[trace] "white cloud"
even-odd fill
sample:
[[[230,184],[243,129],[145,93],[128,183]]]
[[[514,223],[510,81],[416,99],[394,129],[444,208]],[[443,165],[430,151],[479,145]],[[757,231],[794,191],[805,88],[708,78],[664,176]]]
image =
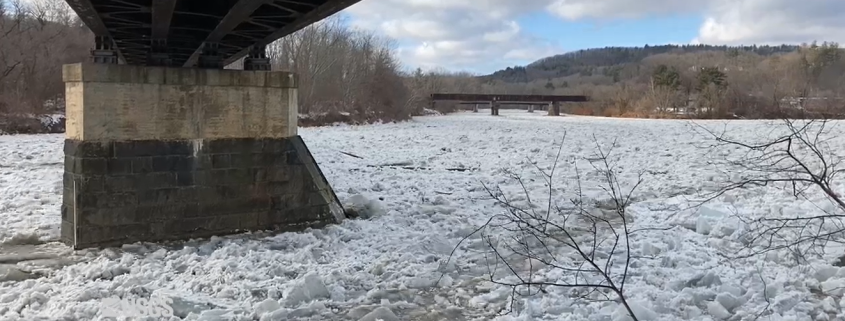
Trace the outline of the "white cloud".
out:
[[[728,44],[774,44],[810,42],[814,40],[845,42],[845,1],[837,0],[805,0],[801,1],[789,0],[711,0],[712,4],[694,42]]]
[[[399,51],[402,59],[409,67],[443,67],[455,70],[471,70],[487,72],[510,65],[526,63],[545,56],[563,52],[564,49],[546,40],[533,37],[522,30],[516,20],[520,15],[544,11],[567,21],[617,19],[646,19],[650,16],[683,13],[701,14],[703,22],[693,43],[728,44],[773,44],[809,42],[815,40],[845,42],[845,0],[702,0],[698,1],[682,0],[412,0],[365,0],[347,10],[357,26],[379,30],[389,36],[401,40],[404,45]]]
[[[699,1],[679,0],[556,0],[547,7],[548,11],[566,20],[577,20],[586,18],[599,19],[628,18],[642,18],[654,15],[678,13],[700,13],[704,18],[697,37],[691,42],[714,44],[774,44],[810,42],[814,40],[845,43],[845,0],[704,0]]]
[[[364,0],[345,11],[353,17],[354,26],[377,30],[403,43],[399,51],[401,60],[409,67],[444,67],[448,69],[488,72],[510,65],[527,63],[565,50],[548,39],[541,39],[526,33],[515,20],[525,14],[546,11],[564,19],[637,17],[648,13],[684,10],[693,10],[695,2],[682,0],[450,0]]]
[[[554,0],[547,7],[548,11],[558,16],[567,20],[577,20],[587,18],[603,19],[622,18],[639,18],[650,15],[683,12],[693,12],[701,10],[706,3],[706,0],[695,1],[687,0]]]
[[[364,0],[345,11],[353,17],[352,24],[358,27],[374,29],[402,42],[399,52],[401,60],[409,67],[437,68],[444,67],[448,69],[487,72],[509,65],[526,63],[563,50],[549,42],[532,36],[524,32],[515,20],[521,15],[542,10],[548,5],[549,0],[412,0]]]
[[[685,13],[699,13],[705,18],[693,43],[744,44],[776,44],[809,42],[813,40],[828,40],[843,42],[845,36],[845,1],[837,0],[706,0],[695,1],[683,0],[556,0],[547,7],[549,12],[567,20],[577,20],[586,18],[599,19],[628,18],[643,18],[655,15]]]
[[[402,45],[398,51],[403,62],[409,67],[444,67],[449,69],[487,72],[516,64],[522,64],[547,56],[560,53],[566,50],[547,39],[540,39],[525,32],[516,21],[521,15],[543,11],[568,21],[588,19],[646,19],[650,16],[678,13],[700,13],[704,19],[697,36],[690,42],[714,44],[775,44],[820,41],[835,41],[845,45],[845,0],[624,0],[364,0],[344,11],[352,16],[355,26],[379,31],[392,38],[399,40]],[[37,0],[22,0],[31,3]]]

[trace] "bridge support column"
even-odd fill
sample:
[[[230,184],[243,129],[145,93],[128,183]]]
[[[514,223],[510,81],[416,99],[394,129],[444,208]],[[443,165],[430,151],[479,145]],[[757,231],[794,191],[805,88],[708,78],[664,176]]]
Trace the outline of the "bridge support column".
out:
[[[151,41],[151,50],[148,54],[147,60],[147,64],[153,66],[170,66],[172,62],[169,56],[166,39],[155,39]]]
[[[491,115],[498,116],[499,114],[500,104],[498,101],[494,101],[490,103],[491,111]]]
[[[551,102],[549,103],[548,114],[550,116],[560,116],[560,102]]]
[[[115,49],[115,45],[112,38],[104,36],[95,36],[95,48],[91,52],[91,61],[95,63],[110,64],[118,64],[118,55]]]
[[[262,46],[258,47],[254,46],[250,48],[248,55],[244,61],[244,70],[258,70],[271,71],[271,66],[270,60],[266,54],[266,47]]]
[[[535,106],[533,105],[528,105],[528,113],[533,113],[534,111]]]
[[[197,67],[201,68],[216,69],[223,69],[224,67],[223,57],[219,51],[219,43],[213,42],[205,42],[202,46],[201,53],[198,59]]]
[[[475,113],[479,112],[478,105],[479,104],[474,104],[472,108],[472,111]]]
[[[344,213],[335,195],[297,132],[297,99],[296,78],[292,73],[280,72],[151,67],[107,64],[74,64],[64,66],[67,117],[61,234],[62,241],[76,248],[110,246],[142,241],[178,240],[247,231],[272,229],[295,230],[321,226],[342,220]]]

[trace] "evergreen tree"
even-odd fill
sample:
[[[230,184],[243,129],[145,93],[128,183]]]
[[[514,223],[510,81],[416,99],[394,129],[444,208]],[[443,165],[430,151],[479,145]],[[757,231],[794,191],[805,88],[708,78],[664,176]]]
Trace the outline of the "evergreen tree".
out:
[[[721,90],[726,89],[728,84],[725,73],[721,71],[718,67],[703,67],[699,72],[697,77],[698,83],[698,90],[702,90],[712,84],[718,89]]]
[[[661,64],[655,70],[652,75],[652,79],[655,86],[668,88],[676,90],[680,87],[681,83],[680,78],[680,74],[675,67],[669,67],[665,65]]]

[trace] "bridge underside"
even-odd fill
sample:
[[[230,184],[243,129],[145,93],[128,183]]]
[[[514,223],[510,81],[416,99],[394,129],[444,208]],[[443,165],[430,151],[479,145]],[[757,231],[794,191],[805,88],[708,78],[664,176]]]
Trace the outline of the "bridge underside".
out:
[[[360,1],[354,0],[67,0],[67,2],[97,37],[97,44],[93,53],[95,62],[140,65],[221,68],[245,56],[252,59],[252,66],[245,66],[245,69],[268,69],[264,48],[267,44],[325,18]]]

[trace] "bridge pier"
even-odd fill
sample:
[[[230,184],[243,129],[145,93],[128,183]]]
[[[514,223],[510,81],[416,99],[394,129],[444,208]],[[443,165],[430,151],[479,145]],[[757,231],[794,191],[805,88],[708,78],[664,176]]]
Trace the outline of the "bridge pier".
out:
[[[473,111],[475,113],[479,112],[478,105],[479,104],[473,104],[472,112]]]
[[[496,116],[500,115],[499,114],[500,104],[498,101],[492,101],[491,103],[490,101],[491,115]]]
[[[548,114],[550,116],[560,116],[560,102],[558,102],[554,101],[556,102],[551,102],[549,103]]]
[[[110,64],[73,64],[64,66],[67,120],[63,185],[61,240],[75,248],[114,246],[141,241],[179,240],[248,231],[277,229],[294,230],[321,226],[343,220],[344,213],[336,197],[301,138],[297,134],[297,84],[294,74],[284,72],[152,67]]]
[[[534,113],[534,110],[535,106],[533,105],[528,105],[528,113]]]

